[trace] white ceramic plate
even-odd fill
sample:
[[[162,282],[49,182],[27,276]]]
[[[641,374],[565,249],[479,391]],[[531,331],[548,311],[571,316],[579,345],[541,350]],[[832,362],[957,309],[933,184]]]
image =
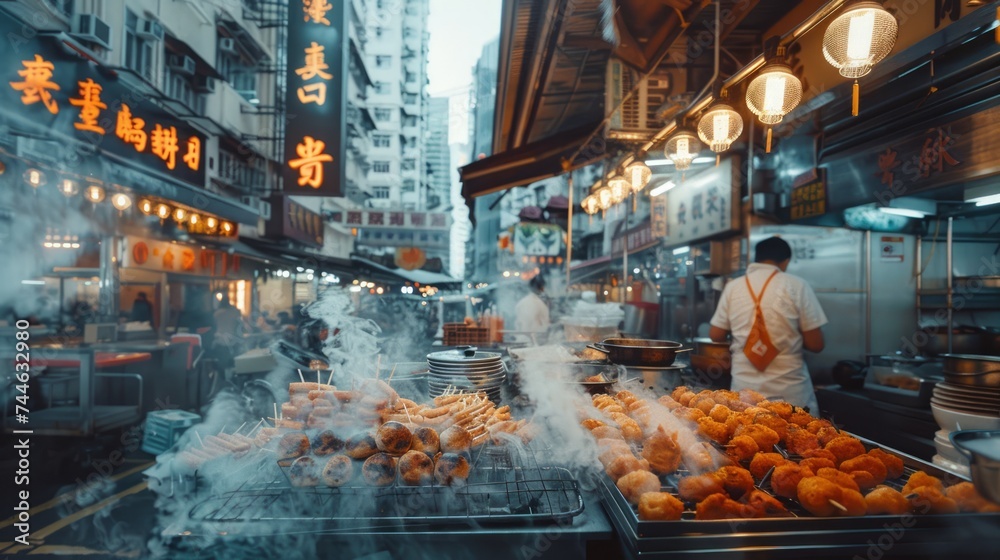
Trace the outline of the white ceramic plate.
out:
[[[932,398],[931,407],[932,413],[935,419],[941,428],[951,431],[974,429],[995,430],[1000,429],[1000,416],[989,416],[959,411],[943,407],[934,402]]]

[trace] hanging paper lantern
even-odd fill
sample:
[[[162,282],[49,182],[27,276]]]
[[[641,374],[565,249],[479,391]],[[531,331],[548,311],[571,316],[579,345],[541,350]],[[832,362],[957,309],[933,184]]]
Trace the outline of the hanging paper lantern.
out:
[[[886,57],[891,51],[897,38],[898,26],[896,18],[876,2],[861,2],[847,9],[831,23],[824,34],[823,53],[828,62],[836,68],[842,76],[855,79],[852,97],[852,114],[857,117],[859,101],[859,87],[857,79],[869,73],[874,65]]]
[[[743,123],[742,116],[729,105],[720,103],[707,110],[702,116],[698,125],[698,136],[714,152],[719,153],[728,150],[741,134],[743,130]]]
[[[746,94],[746,101],[749,109],[766,125],[772,125],[780,123],[784,116],[796,108],[801,101],[802,95],[802,83],[783,62],[773,62],[763,68],[760,74],[751,81]],[[772,133],[771,127],[768,126],[766,151],[770,153]],[[778,47],[778,59],[784,58],[784,48]]]
[[[619,174],[608,180],[608,187],[611,192],[611,201],[612,205],[620,203],[626,199],[631,190],[631,187],[629,181]]]
[[[601,210],[604,211],[608,210],[612,205],[613,207],[611,188],[605,186],[598,189],[595,193]]]
[[[644,162],[640,161],[635,161],[626,167],[624,171],[624,176],[628,181],[632,192],[637,193],[647,186],[652,176],[652,172]]]
[[[589,195],[583,199],[581,203],[581,206],[584,212],[590,215],[597,213],[600,209],[599,203],[597,199],[594,195]]]
[[[682,130],[667,141],[664,151],[666,157],[673,161],[677,170],[683,171],[689,169],[694,159],[701,150],[701,144],[697,136],[690,131]]]

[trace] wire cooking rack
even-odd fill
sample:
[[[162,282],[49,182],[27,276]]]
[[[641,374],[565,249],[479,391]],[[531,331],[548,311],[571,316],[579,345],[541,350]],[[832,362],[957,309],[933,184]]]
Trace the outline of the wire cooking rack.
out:
[[[510,442],[502,446],[488,444],[477,451],[468,484],[460,487],[427,486],[423,487],[392,486],[383,488],[355,485],[333,488],[321,487],[295,488],[279,477],[267,483],[246,482],[238,489],[204,501],[190,510],[189,517],[195,521],[218,522],[260,522],[289,521],[371,526],[407,524],[524,524],[559,521],[572,518],[582,513],[584,506],[578,483],[569,470],[559,467],[540,465],[531,447]],[[360,479],[360,468],[356,465],[355,480]]]

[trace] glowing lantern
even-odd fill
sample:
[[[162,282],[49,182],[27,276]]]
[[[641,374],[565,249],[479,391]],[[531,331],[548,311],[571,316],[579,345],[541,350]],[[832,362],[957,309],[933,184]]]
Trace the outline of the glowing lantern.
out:
[[[85,191],[85,196],[87,200],[95,204],[100,202],[104,200],[105,196],[105,192],[103,188],[97,185],[90,185]]]
[[[836,68],[842,76],[854,79],[852,98],[852,115],[857,116],[859,104],[859,87],[857,79],[868,74],[874,65],[886,57],[891,51],[897,38],[898,26],[896,18],[876,2],[861,2],[849,8],[834,20],[826,30],[823,42],[823,53],[828,62]]]
[[[627,197],[631,189],[629,181],[619,174],[608,180],[608,187],[611,192],[611,204],[614,205],[624,201]]]
[[[667,141],[664,151],[666,157],[673,161],[677,170],[683,171],[689,169],[693,161],[701,149],[701,144],[697,136],[691,132],[686,130],[681,130]]]
[[[714,153],[718,154],[729,149],[743,131],[743,121],[741,115],[728,105],[720,103],[707,110],[702,116],[698,125],[698,136]]]
[[[763,123],[768,125],[766,151],[770,153],[772,136],[771,125],[780,123],[784,116],[796,108],[802,99],[802,83],[783,62],[773,62],[763,68],[760,74],[752,80],[747,90],[746,99],[748,107],[759,119]],[[778,47],[778,59],[784,58],[784,47]]]
[[[120,213],[131,207],[132,203],[131,198],[126,194],[122,193],[118,193],[113,195],[111,199],[112,204]]]

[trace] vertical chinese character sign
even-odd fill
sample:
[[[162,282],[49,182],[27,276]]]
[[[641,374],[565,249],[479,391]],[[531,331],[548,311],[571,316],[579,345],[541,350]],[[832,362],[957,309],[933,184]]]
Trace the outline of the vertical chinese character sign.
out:
[[[289,10],[287,87],[286,106],[288,121],[285,135],[284,158],[284,193],[301,196],[340,196],[344,179],[343,151],[346,128],[345,77],[348,67],[345,28],[347,2],[335,2],[328,0],[291,0]]]

